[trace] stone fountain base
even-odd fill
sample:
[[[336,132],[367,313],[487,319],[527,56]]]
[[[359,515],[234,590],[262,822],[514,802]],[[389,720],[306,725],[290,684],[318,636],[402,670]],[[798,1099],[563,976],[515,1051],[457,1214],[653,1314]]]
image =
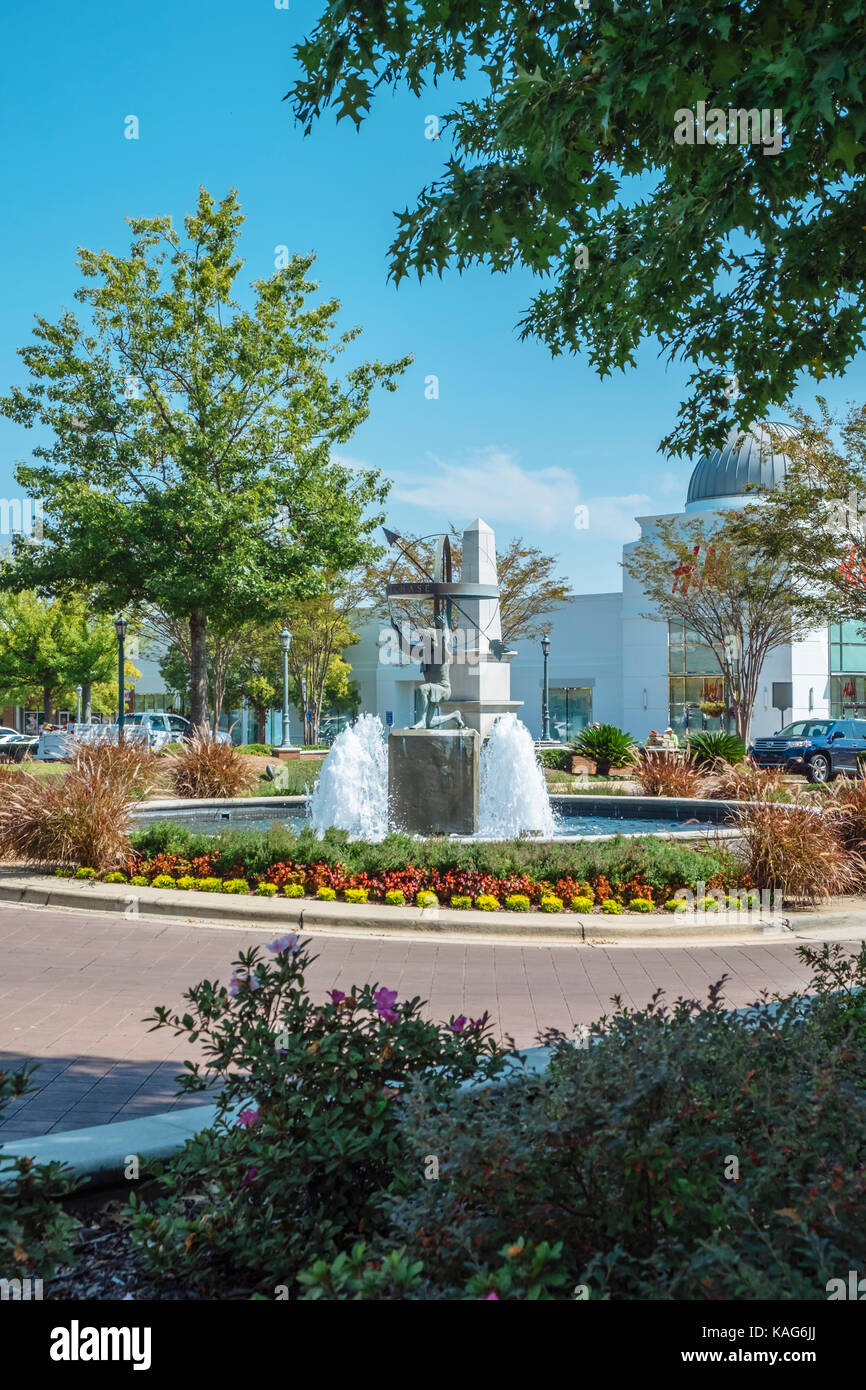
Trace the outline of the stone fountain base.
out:
[[[480,758],[481,736],[475,729],[405,729],[392,731],[388,741],[389,798],[391,823],[395,829],[408,833],[424,835],[445,834],[474,835],[479,827]]]

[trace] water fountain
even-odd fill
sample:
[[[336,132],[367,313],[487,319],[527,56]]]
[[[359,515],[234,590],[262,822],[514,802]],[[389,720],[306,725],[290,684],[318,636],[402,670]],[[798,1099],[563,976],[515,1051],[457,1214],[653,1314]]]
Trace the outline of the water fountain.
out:
[[[480,782],[479,833],[486,838],[512,838],[529,834],[550,837],[556,834],[556,823],[550,804],[543,772],[537,759],[531,733],[514,714],[504,714],[496,723],[481,755]]]
[[[319,834],[331,826],[347,830],[352,838],[375,840],[383,838],[388,829],[388,762],[385,732],[378,715],[363,714],[354,726],[348,726],[338,735],[323,765],[310,802],[309,819]]]

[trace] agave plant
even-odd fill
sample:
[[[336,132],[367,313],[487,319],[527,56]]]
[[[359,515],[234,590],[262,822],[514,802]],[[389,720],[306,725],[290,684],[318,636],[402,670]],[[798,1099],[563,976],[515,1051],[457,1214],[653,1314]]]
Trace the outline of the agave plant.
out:
[[[689,733],[687,743],[689,755],[699,765],[713,764],[719,761],[733,765],[743,761],[746,752],[744,742],[739,736],[722,731],[698,731]]]
[[[612,767],[620,767],[628,765],[633,759],[636,745],[632,735],[611,724],[598,724],[585,727],[571,743],[572,752],[595,762],[599,774],[607,775]]]

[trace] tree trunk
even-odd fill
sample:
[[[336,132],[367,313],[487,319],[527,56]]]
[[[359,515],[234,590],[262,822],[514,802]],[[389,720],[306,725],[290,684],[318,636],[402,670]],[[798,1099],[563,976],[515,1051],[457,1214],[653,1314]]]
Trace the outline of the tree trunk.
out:
[[[82,708],[82,723],[89,724],[92,718],[92,682],[83,682],[81,702]]]
[[[52,688],[48,686],[43,686],[43,714],[45,722],[52,722]]]
[[[195,608],[190,615],[190,721],[193,731],[207,732],[208,683],[207,666],[207,618],[202,608]]]

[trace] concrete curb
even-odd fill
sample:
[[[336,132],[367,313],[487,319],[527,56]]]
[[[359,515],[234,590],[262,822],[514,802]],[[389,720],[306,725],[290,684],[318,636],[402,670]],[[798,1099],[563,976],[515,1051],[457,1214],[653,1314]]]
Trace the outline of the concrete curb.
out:
[[[672,914],[550,914],[539,912],[492,912],[323,902],[312,899],[270,899],[219,893],[188,892],[52,878],[38,875],[0,876],[0,901],[42,907],[107,912],[128,920],[145,917],[277,931],[288,926],[304,932],[318,930],[331,935],[368,933],[382,936],[493,937],[535,942],[588,943],[622,940],[678,942],[762,939],[768,935],[791,935],[790,918],[763,914],[743,925],[739,912],[698,913],[682,923]],[[821,922],[802,922],[812,928],[825,923]],[[866,930],[866,904],[862,924]]]

